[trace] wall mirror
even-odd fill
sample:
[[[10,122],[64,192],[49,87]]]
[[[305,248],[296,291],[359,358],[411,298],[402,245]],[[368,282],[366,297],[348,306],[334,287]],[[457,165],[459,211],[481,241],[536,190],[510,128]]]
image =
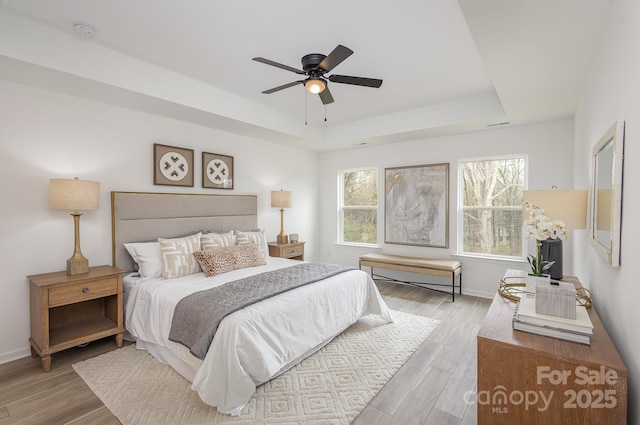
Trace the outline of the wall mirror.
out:
[[[624,121],[619,121],[614,124],[602,137],[594,147],[592,161],[592,180],[590,202],[590,238],[591,244],[602,257],[613,266],[616,267],[620,265],[620,240],[622,201],[622,188],[624,137]]]

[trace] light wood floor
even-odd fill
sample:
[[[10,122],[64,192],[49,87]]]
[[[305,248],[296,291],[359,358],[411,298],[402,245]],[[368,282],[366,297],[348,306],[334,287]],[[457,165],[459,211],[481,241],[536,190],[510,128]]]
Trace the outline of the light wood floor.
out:
[[[411,357],[381,390],[352,423],[352,425],[473,425],[477,423],[475,405],[468,405],[465,401],[465,393],[476,390],[476,336],[492,300],[456,294],[455,302],[451,303],[451,296],[420,288],[391,283],[376,282],[385,301],[390,309],[437,319],[441,322]]]
[[[414,424],[463,425],[477,424],[475,407],[464,402],[464,392],[476,390],[476,335],[490,304],[490,300],[457,295],[455,303],[451,303],[450,296],[423,289],[397,284],[378,282],[378,287],[390,309],[442,320],[438,326],[407,362],[385,386],[352,423],[360,425],[410,425]],[[26,358],[0,365],[0,425],[15,424],[76,424],[107,425],[120,423],[93,393],[70,366],[75,363],[115,349],[114,338],[94,342],[83,348],[74,348],[53,355],[52,368],[49,373],[43,373],[39,359]]]

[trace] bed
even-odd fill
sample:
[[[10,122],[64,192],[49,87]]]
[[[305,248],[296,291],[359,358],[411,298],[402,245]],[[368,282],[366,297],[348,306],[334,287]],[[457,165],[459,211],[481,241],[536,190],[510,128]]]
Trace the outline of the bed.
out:
[[[391,323],[392,317],[370,276],[357,269],[342,271],[322,280],[298,287],[237,310],[222,319],[203,358],[196,357],[186,345],[170,340],[175,307],[193,294],[225,289],[245,280],[298,267],[300,261],[269,257],[264,232],[257,230],[257,197],[250,195],[224,195],[112,192],[113,264],[127,272],[123,280],[125,297],[125,325],[128,335],[136,341],[137,348],[147,350],[151,355],[168,364],[189,381],[204,402],[227,414],[238,416],[259,385],[282,373],[319,349],[365,314],[376,314]],[[157,274],[157,242],[173,241],[198,236],[202,242],[206,234],[214,234],[217,240],[226,240],[233,233],[233,244],[240,244],[248,237],[253,250],[262,254],[261,264],[234,269],[208,277],[201,271],[165,278]]]

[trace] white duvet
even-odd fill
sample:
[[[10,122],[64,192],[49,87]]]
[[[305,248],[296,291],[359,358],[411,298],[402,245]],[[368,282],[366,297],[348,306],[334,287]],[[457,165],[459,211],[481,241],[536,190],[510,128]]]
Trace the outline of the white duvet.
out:
[[[365,314],[376,314],[391,322],[392,317],[370,276],[363,271],[355,270],[340,274],[316,283],[304,286],[260,302],[229,315],[221,323],[206,357],[202,361],[191,355],[186,347],[168,340],[174,308],[178,301],[187,295],[255,274],[296,264],[293,260],[269,257],[266,265],[237,270],[210,278],[201,273],[174,279],[143,279],[132,277],[126,279],[125,298],[126,328],[136,339],[138,347],[146,349],[157,358],[169,364],[192,383],[192,389],[196,391],[204,402],[227,414],[238,415],[255,391],[256,387],[283,372],[317,350]]]

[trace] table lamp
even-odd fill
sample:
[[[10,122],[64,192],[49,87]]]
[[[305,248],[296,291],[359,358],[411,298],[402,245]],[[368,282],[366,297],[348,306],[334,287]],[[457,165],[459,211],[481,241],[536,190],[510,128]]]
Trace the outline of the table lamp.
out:
[[[559,220],[565,223],[566,230],[577,229],[582,229],[586,228],[587,209],[587,190],[558,190],[555,185],[549,190],[527,190],[523,192],[524,201],[535,205],[544,209],[546,215],[552,220]],[[556,261],[548,271],[552,279],[561,280],[563,277],[562,244],[561,238],[542,241],[542,253],[545,261]]]
[[[285,191],[281,190],[279,191],[271,191],[271,206],[274,207],[280,208],[281,220],[281,227],[280,234],[277,235],[277,243],[282,244],[288,244],[288,235],[284,233],[284,223],[283,225],[284,208],[289,208],[291,205],[291,191]]]
[[[99,208],[99,198],[100,182],[86,181],[79,180],[77,177],[73,179],[50,179],[49,196],[50,208],[59,209],[73,210],[72,215],[74,219],[75,239],[75,243],[73,255],[67,261],[67,273],[70,275],[88,273],[89,267],[88,260],[81,254],[80,245],[79,220],[81,215],[80,210],[95,210]]]

